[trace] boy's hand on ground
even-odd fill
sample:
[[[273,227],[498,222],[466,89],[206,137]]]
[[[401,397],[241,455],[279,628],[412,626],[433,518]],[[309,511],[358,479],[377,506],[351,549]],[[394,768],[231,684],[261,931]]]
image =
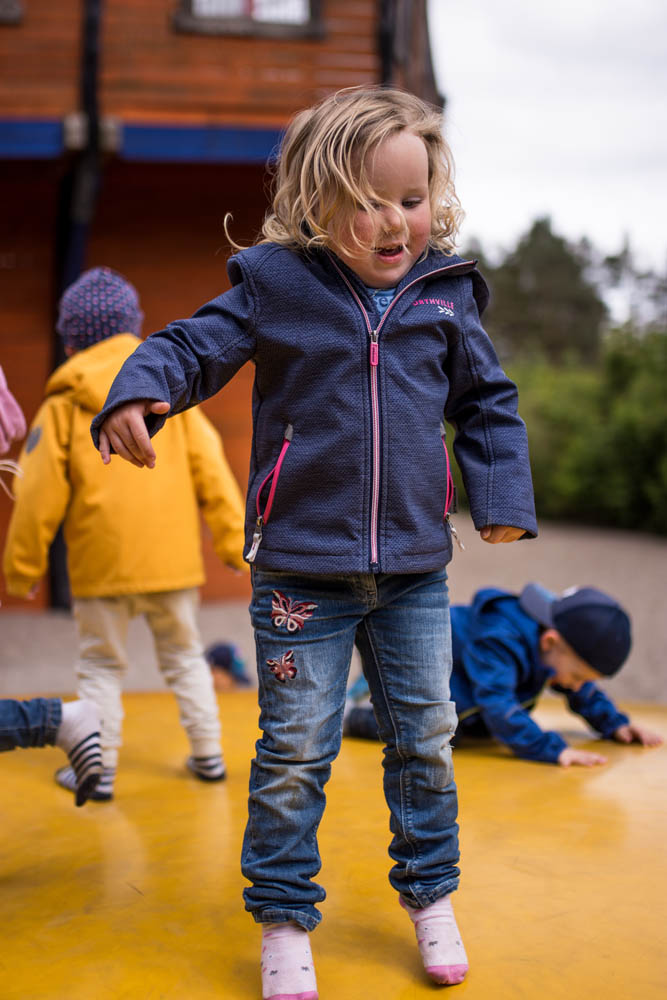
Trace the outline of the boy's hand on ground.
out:
[[[632,723],[620,726],[614,733],[613,737],[615,741],[627,744],[636,742],[644,746],[653,747],[658,746],[663,744],[663,738],[658,734]]]
[[[558,756],[558,762],[560,766],[567,767],[574,765],[584,766],[588,767],[603,764],[607,762],[607,758],[598,754],[569,747],[565,747]]]
[[[517,540],[524,534],[524,529],[511,526],[493,525],[487,525],[481,529],[480,534],[481,539],[489,544],[508,543]]]
[[[140,468],[144,467],[153,468],[155,464],[155,455],[146,426],[144,417],[150,413],[163,414],[169,412],[169,403],[164,401],[138,400],[119,407],[105,420],[100,429],[99,442],[100,455],[104,464],[110,464],[112,449],[121,457]]]

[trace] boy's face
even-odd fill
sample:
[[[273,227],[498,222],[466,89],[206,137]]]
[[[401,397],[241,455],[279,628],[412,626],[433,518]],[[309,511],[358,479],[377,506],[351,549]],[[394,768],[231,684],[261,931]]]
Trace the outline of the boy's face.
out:
[[[549,629],[541,635],[540,643],[541,659],[544,664],[555,672],[549,682],[573,691],[578,691],[586,682],[598,680],[603,676],[595,670],[575,652],[555,629]]]
[[[369,248],[347,252],[338,246],[334,236],[333,250],[371,288],[392,288],[399,282],[423,254],[431,233],[431,209],[429,195],[429,173],[427,149],[422,139],[405,129],[381,142],[370,154],[366,166],[369,183],[374,194],[388,203],[377,202],[377,211],[374,217],[359,207],[354,215],[350,227],[353,234]],[[343,244],[351,244],[349,232],[341,234]]]

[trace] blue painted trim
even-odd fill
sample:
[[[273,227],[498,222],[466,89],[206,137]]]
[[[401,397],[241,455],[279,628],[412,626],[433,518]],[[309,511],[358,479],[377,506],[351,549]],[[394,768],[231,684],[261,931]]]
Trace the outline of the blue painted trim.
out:
[[[64,153],[63,123],[58,120],[23,120],[1,119],[0,124],[0,158],[9,159],[44,159],[57,158]]]
[[[125,124],[120,129],[121,142],[117,155],[129,161],[212,163],[263,163],[276,154],[282,134],[280,129],[261,128],[160,126]],[[63,122],[58,120],[22,120],[0,119],[0,159],[41,159],[58,158],[65,152]]]
[[[123,159],[137,161],[236,163],[263,163],[276,153],[282,132],[277,129],[257,128],[157,126],[147,125],[123,125],[120,154]]]

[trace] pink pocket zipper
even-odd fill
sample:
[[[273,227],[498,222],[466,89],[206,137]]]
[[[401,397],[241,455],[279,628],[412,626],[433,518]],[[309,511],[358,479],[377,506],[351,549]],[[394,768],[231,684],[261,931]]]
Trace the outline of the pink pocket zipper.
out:
[[[443,516],[443,520],[448,524],[450,531],[458,546],[463,551],[465,547],[458,534],[454,525],[451,520],[450,515],[451,512],[456,512],[457,507],[456,498],[456,490],[451,472],[450,460],[446,443],[446,429],[443,421],[440,425],[441,438],[445,452],[446,462],[446,495],[445,508]]]
[[[440,423],[440,427],[441,439],[444,447],[446,462],[446,500],[443,518],[447,517],[454,504],[455,498],[455,488],[451,472],[450,461],[446,441],[446,431],[444,423]]]
[[[282,464],[293,437],[293,427],[289,423],[285,430],[281,450],[276,463],[259,486],[256,496],[256,507],[257,519],[251,547],[246,558],[247,562],[253,562],[262,539],[263,527],[268,522],[273,504]],[[263,512],[261,510],[261,496],[266,484],[271,481],[269,492]]]

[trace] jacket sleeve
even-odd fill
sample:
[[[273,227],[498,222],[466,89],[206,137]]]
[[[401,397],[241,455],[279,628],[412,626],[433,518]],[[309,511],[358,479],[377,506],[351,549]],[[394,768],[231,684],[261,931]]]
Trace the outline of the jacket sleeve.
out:
[[[531,760],[556,763],[560,752],[568,745],[558,733],[542,730],[518,701],[516,696],[522,656],[520,640],[500,635],[489,635],[468,641],[462,653],[463,666],[471,684],[474,701],[487,727],[494,738],[507,745],[519,757]]]
[[[611,738],[616,730],[621,726],[629,723],[629,717],[619,711],[611,700],[592,681],[581,686],[578,692],[558,688],[566,696],[570,710],[579,715],[594,729],[606,738]]]
[[[255,353],[254,321],[254,306],[243,282],[201,307],[191,319],[174,322],[161,331],[151,334],[125,362],[113,383],[103,409],[92,421],[91,432],[95,446],[99,448],[99,428],[114,409],[133,400],[148,399],[169,402],[172,416],[216,394]],[[151,437],[163,426],[167,416],[149,415],[145,421]]]
[[[243,559],[244,537],[244,505],[239,487],[225,456],[222,439],[208,418],[197,408],[188,411],[184,416],[187,434],[189,463],[198,503],[211,532],[216,553],[223,563],[238,569],[248,569]]]
[[[467,285],[466,307],[460,321],[459,335],[451,337],[448,349],[449,392],[445,415],[455,429],[454,451],[461,470],[474,524],[477,531],[489,523],[523,528],[527,537],[537,536],[537,528],[526,429],[517,411],[518,392],[515,385],[501,368],[493,346],[480,321],[480,312],[486,301],[486,287],[480,275],[476,273],[460,279]]]
[[[24,476],[17,476],[13,483],[16,500],[10,522],[4,551],[3,566],[8,594],[24,598],[46,572],[49,547],[64,517],[70,498],[70,486],[68,474],[72,408],[66,396],[53,396],[45,401],[36,416],[18,462]]]

